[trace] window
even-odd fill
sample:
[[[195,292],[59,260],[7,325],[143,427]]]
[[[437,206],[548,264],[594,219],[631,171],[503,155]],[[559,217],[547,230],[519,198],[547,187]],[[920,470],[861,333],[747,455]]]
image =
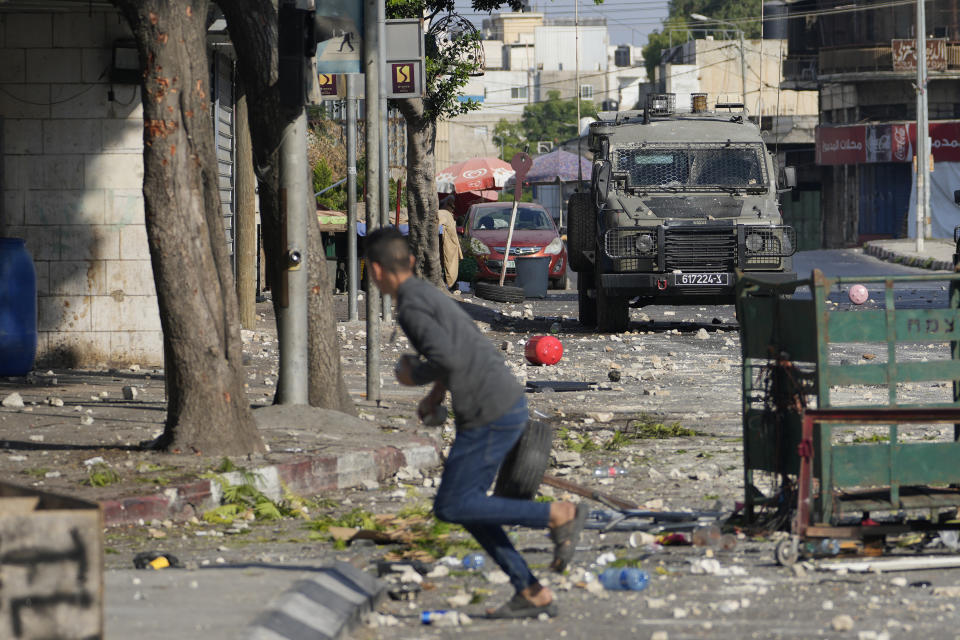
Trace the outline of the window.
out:
[[[528,91],[526,86],[519,87],[511,87],[511,99],[526,99],[528,96]]]
[[[593,98],[594,94],[593,87],[592,85],[580,85],[580,98],[589,100]]]

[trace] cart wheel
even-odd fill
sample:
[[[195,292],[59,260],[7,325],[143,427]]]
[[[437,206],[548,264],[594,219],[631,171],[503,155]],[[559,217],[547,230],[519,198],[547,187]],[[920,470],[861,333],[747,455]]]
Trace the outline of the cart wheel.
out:
[[[548,465],[552,443],[552,428],[548,423],[537,421],[530,421],[520,439],[507,456],[501,466],[496,482],[494,492],[496,496],[529,500],[535,496]]]
[[[497,302],[510,303],[523,303],[525,300],[525,293],[523,287],[505,285],[501,286],[497,284],[482,282],[477,282],[475,286],[475,291],[478,296],[485,299]]]
[[[775,559],[778,565],[783,566],[791,566],[797,562],[799,556],[798,541],[795,537],[791,537],[783,540],[776,546],[775,553]]]

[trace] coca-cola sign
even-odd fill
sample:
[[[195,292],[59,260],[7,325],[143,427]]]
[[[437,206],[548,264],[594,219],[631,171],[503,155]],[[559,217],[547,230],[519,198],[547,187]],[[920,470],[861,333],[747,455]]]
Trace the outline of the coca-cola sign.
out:
[[[816,162],[821,165],[839,165],[869,163],[912,162],[915,154],[917,137],[915,123],[886,123],[881,124],[820,127],[816,128]],[[932,153],[935,161],[946,162],[960,162],[960,121],[933,122],[929,126]]]

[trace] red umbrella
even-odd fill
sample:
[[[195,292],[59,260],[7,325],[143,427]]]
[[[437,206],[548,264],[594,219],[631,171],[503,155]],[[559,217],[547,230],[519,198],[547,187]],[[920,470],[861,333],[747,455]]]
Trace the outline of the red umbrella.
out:
[[[471,159],[454,165],[443,170],[436,175],[437,192],[448,193],[460,193],[472,191],[502,188],[508,179],[514,175],[514,170],[509,164],[496,158],[483,157]]]

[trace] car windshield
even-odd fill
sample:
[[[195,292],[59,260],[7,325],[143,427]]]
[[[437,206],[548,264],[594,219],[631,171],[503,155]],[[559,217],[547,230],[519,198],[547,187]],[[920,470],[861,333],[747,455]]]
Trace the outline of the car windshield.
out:
[[[651,145],[613,149],[615,171],[626,176],[629,187],[653,191],[704,191],[714,189],[737,189],[766,190],[765,176],[760,145],[751,143],[741,144],[695,144],[682,148],[659,147]]]
[[[512,205],[501,208],[486,207],[478,210],[474,217],[472,229],[489,230],[508,229],[512,210]],[[537,208],[519,206],[518,210],[514,230],[548,230],[553,229],[552,221],[544,210]]]

